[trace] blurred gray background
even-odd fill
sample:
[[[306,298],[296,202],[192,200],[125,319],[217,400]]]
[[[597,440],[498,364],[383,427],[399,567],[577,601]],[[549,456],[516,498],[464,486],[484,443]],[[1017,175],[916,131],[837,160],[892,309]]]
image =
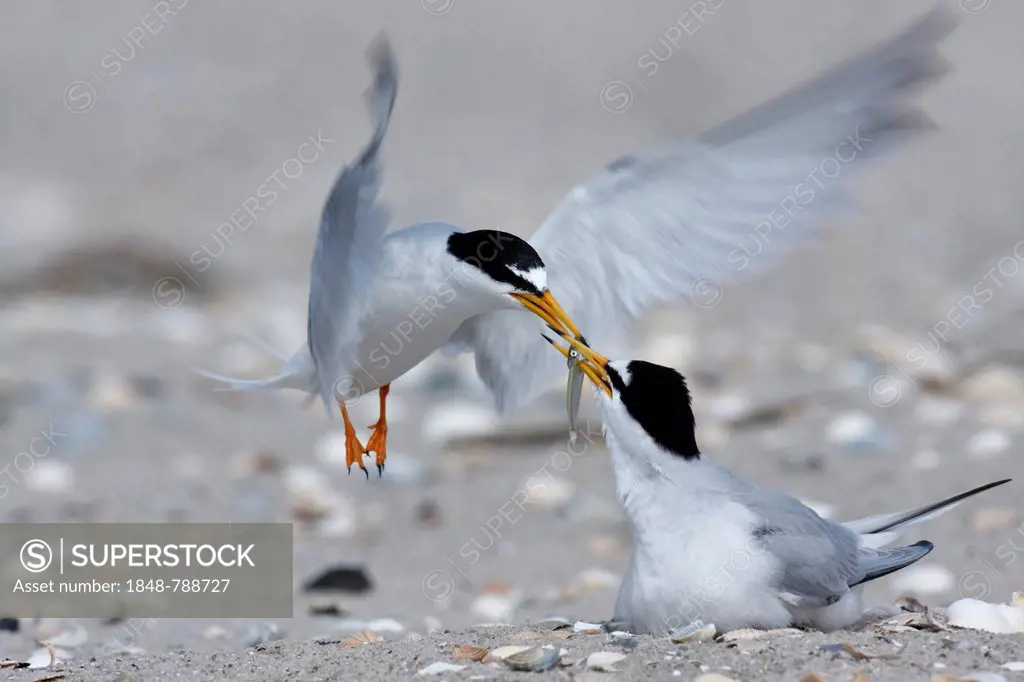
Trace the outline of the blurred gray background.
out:
[[[594,0],[495,2],[150,2],[60,3],[37,0],[5,3],[0,30],[4,92],[0,112],[0,464],[11,463],[41,429],[64,433],[50,453],[9,469],[0,521],[296,521],[296,618],[274,624],[286,638],[357,629],[369,619],[389,617],[409,631],[557,614],[591,620],[609,617],[627,548],[606,454],[597,435],[517,521],[487,525],[505,503],[564,451],[564,413],[558,388],[533,408],[504,421],[495,419],[468,362],[437,360],[394,385],[389,472],[383,480],[345,476],[337,440],[319,405],[304,410],[297,394],[226,395],[188,373],[190,364],[244,377],[273,372],[277,361],[245,339],[252,333],[287,355],[304,342],[308,260],[322,201],[335,175],[365,141],[369,126],[361,94],[370,81],[362,51],[380,29],[390,35],[402,67],[399,97],[385,149],[385,194],[400,226],[427,218],[530,234],[565,193],[619,155],[694,134],[767,99],[899,30],[932,1],[808,0],[625,3]],[[799,496],[842,518],[904,508],[1018,472],[1024,396],[1017,353],[1024,286],[1021,216],[1024,101],[1020,3],[966,0],[950,5],[963,21],[941,50],[957,69],[921,97],[939,128],[857,180],[859,215],[831,222],[814,243],[749,288],[727,288],[718,304],[662,312],[641,322],[632,341],[616,351],[673,364],[692,377],[705,450],[756,482]],[[919,531],[938,548],[909,579],[873,586],[873,602],[886,603],[908,589],[941,604],[983,577],[993,601],[1005,601],[1024,576],[1005,546],[1024,547],[1018,487],[988,494]],[[137,646],[152,652],[175,646],[236,647],[273,630],[266,622],[154,623]],[[375,584],[370,592],[313,597],[302,592],[302,581],[334,565],[363,565]],[[228,242],[216,233],[275,172],[289,175],[272,205]],[[968,314],[953,309],[984,281],[993,296]],[[119,637],[117,626],[88,622],[91,645]],[[289,161],[311,136],[324,146],[311,163]],[[311,616],[325,600],[339,605],[349,616]],[[459,551],[470,542],[489,547],[472,565]],[[28,639],[10,634],[7,656],[32,647]],[[358,406],[365,425],[375,419],[375,399]],[[915,347],[929,358],[923,369],[906,360]]]

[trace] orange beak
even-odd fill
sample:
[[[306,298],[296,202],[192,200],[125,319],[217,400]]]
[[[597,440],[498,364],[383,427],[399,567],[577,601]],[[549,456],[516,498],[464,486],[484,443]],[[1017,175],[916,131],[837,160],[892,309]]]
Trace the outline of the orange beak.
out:
[[[545,339],[563,355],[568,361],[575,360],[570,353],[574,350],[583,359],[578,362],[578,366],[597,388],[602,389],[610,398],[612,394],[611,383],[606,370],[608,359],[593,351],[583,343],[563,333],[560,337],[569,344],[568,348],[562,346],[544,334]]]
[[[541,295],[515,293],[509,294],[525,308],[539,317],[555,330],[561,334],[563,329],[567,330],[577,337],[582,336],[576,326],[568,315],[549,291],[546,291]]]

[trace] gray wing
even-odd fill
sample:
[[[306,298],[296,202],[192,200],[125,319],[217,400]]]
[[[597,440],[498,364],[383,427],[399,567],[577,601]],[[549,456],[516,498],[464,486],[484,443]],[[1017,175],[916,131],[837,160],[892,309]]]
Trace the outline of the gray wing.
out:
[[[802,606],[822,606],[830,603],[847,592],[850,586],[862,580],[864,576],[857,535],[839,524],[826,520],[794,498],[778,493],[756,489],[749,493],[733,496],[759,517],[760,521],[753,532],[763,548],[779,561],[783,569],[776,587],[780,592],[790,596],[791,601]]]
[[[897,37],[826,73],[822,77],[696,139],[616,161],[593,180],[572,190],[530,240],[548,265],[549,288],[595,347],[610,344],[639,313],[652,306],[692,298],[698,303],[714,302],[723,286],[742,281],[764,270],[805,238],[810,230],[844,205],[850,180],[857,172],[930,126],[925,116],[905,100],[910,91],[947,70],[934,47],[955,25],[950,14],[936,10]],[[465,323],[452,340],[475,349],[478,372],[504,411],[522,405],[565,373],[565,361],[539,337],[540,323],[519,312],[509,311],[486,314]]]
[[[335,394],[347,392],[346,386],[335,386],[349,377],[355,361],[358,338],[357,322],[362,316],[361,304],[376,275],[381,255],[381,244],[389,219],[386,209],[378,202],[381,174],[378,152],[386,134],[397,91],[397,67],[390,45],[382,36],[371,45],[368,56],[375,71],[374,83],[368,92],[370,108],[375,120],[373,137],[355,162],[343,168],[331,190],[323,210],[311,266],[307,337],[309,347],[317,373],[318,390],[326,407],[330,407]]]

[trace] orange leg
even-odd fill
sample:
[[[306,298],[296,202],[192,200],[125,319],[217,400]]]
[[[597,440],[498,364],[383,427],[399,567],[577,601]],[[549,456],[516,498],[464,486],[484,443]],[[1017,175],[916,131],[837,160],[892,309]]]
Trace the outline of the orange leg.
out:
[[[365,451],[357,436],[348,414],[346,407],[343,401],[339,401],[339,404],[344,423],[346,438],[346,462],[349,474],[351,473],[351,466],[356,463],[363,470],[368,480],[369,475],[362,461]]]
[[[384,463],[387,456],[386,445],[387,433],[386,410],[386,401],[389,390],[389,385],[380,386],[379,393],[379,418],[377,422],[369,426],[373,432],[366,446],[365,451],[368,455],[371,451],[376,453],[376,463],[380,477],[384,468]]]

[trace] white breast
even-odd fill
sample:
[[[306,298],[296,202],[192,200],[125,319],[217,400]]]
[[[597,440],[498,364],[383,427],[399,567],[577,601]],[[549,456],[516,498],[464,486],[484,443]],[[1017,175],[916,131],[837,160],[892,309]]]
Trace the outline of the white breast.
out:
[[[372,291],[368,312],[359,322],[362,339],[359,349],[359,366],[354,373],[369,391],[395,380],[442,346],[466,319],[486,311],[488,302],[466,287],[459,278],[459,270],[451,268],[437,239],[400,234],[386,241],[379,276]]]

